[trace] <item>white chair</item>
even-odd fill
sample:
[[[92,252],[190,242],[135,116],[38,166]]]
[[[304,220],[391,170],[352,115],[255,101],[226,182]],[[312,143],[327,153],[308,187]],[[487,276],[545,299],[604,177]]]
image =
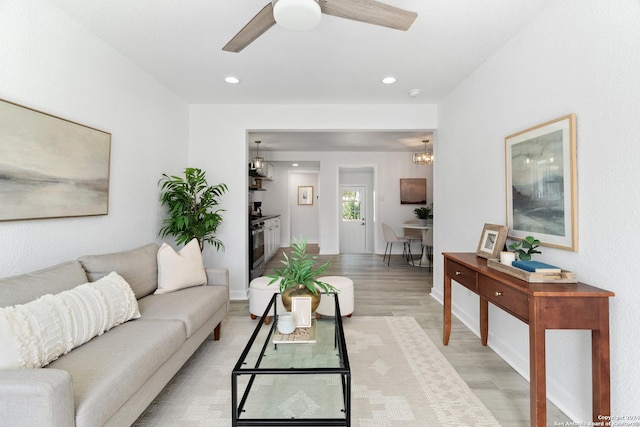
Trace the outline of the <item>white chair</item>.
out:
[[[416,229],[404,228],[404,237],[409,240],[408,246],[411,247],[412,242],[417,241],[422,242],[422,230]],[[417,225],[421,222],[417,219],[412,219],[404,222],[404,224],[411,225]]]
[[[430,227],[426,232],[421,244],[422,248],[422,251],[427,251],[427,256],[430,262],[430,269],[432,269],[433,263],[433,253],[432,255],[433,247],[433,227]],[[420,267],[422,263],[422,255],[420,261]]]
[[[387,255],[387,249],[389,252],[388,267],[390,264],[390,259],[392,251],[393,243],[403,243],[403,257],[407,258],[411,257],[410,247],[408,247],[409,243],[408,239],[404,237],[398,237],[390,226],[386,223],[382,223],[383,236],[386,242],[385,253],[383,259],[383,263]]]

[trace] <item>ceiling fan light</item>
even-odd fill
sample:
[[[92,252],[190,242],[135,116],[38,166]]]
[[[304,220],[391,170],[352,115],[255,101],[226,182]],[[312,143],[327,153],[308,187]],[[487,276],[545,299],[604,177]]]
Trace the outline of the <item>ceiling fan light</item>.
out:
[[[304,31],[312,29],[320,22],[321,14],[321,9],[316,0],[273,0],[273,13],[275,21],[281,26],[287,29],[295,31]]]

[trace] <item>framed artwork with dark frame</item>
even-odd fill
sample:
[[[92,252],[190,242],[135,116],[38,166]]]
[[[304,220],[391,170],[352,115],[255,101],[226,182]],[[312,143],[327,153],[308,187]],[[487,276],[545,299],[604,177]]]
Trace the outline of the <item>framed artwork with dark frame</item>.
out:
[[[481,257],[489,259],[498,259],[500,253],[503,249],[505,244],[508,232],[508,228],[506,226],[491,224],[484,224],[483,230],[481,236],[477,249],[476,254]]]
[[[427,185],[426,178],[400,178],[400,204],[427,204]]]
[[[506,137],[505,142],[507,224],[510,238],[520,240],[529,235],[535,235],[542,245],[575,251],[578,250],[577,184],[576,157],[576,119],[573,113],[554,120],[549,121]]]
[[[300,205],[313,205],[313,186],[298,186],[298,199],[297,204]]]
[[[108,214],[111,134],[4,100],[0,100],[0,221],[103,215]]]

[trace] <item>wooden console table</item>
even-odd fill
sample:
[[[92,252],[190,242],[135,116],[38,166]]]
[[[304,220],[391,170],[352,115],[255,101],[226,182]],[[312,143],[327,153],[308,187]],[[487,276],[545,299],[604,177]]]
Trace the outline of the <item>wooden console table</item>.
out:
[[[444,253],[444,321],[443,344],[448,345],[451,329],[451,280],[455,281],[480,296],[480,329],[482,345],[487,345],[488,325],[488,301],[529,325],[530,369],[530,402],[531,426],[546,427],[545,330],[550,329],[584,329],[592,331],[592,365],[593,421],[597,422],[610,415],[610,358],[609,335],[609,298],[615,295],[611,292],[581,283],[529,283],[487,267],[486,259],[477,257],[475,253]]]

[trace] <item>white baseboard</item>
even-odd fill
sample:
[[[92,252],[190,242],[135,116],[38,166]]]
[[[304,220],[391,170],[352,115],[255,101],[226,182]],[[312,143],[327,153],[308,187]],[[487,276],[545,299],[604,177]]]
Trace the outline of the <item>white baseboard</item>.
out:
[[[513,347],[509,342],[500,338],[499,336],[492,334],[490,328],[488,338],[488,346],[520,375],[529,382],[529,360],[526,353],[522,353],[522,349]],[[562,411],[572,420],[579,420],[581,417],[569,408],[580,408],[581,402],[576,398],[577,394],[566,389],[563,384],[552,378],[547,377],[547,398]],[[469,315],[452,301],[452,314],[456,317],[472,332],[480,338],[479,327],[479,319],[476,319]],[[444,297],[440,289],[432,288],[430,295],[443,305]]]
[[[229,299],[233,301],[244,301],[248,300],[248,292],[246,291],[230,291],[229,295]]]

